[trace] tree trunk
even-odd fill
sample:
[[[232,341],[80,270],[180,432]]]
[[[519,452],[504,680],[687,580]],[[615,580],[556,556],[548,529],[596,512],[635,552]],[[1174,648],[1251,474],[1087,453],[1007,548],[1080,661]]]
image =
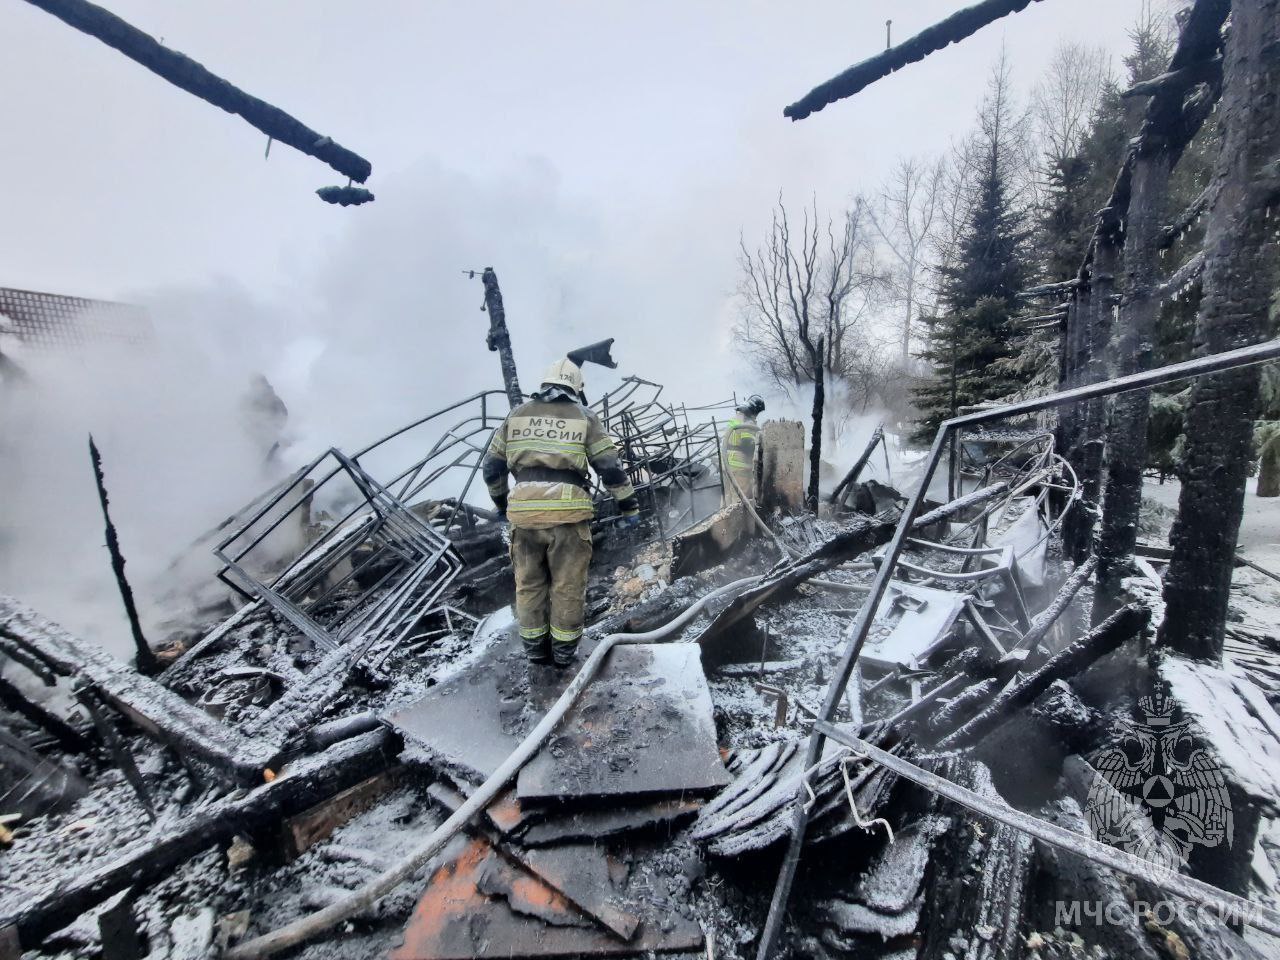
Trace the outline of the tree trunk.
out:
[[[914,295],[916,264],[914,254],[908,268],[906,292],[906,310],[902,341],[902,368],[904,372],[910,368],[910,349],[915,300]]]
[[[1214,173],[1216,191],[1207,217],[1203,293],[1195,337],[1197,355],[1212,354],[1261,341],[1267,336],[1270,298],[1276,287],[1278,259],[1272,207],[1278,195],[1274,162],[1280,155],[1280,57],[1280,0],[1235,0],[1225,58],[1221,106],[1222,142]],[[1220,660],[1238,532],[1243,512],[1246,476],[1252,457],[1253,428],[1259,400],[1259,370],[1252,367],[1195,380],[1186,417],[1186,442],[1179,509],[1170,537],[1173,554],[1164,583],[1165,614],[1159,641],[1190,657]]]
[[[1256,493],[1258,497],[1263,498],[1280,497],[1280,436],[1276,436],[1264,445],[1260,457],[1260,469]]]
[[[1274,162],[1280,154],[1280,60],[1274,53],[1280,45],[1280,0],[1236,0],[1231,9],[1231,31],[1226,50],[1221,106],[1222,143],[1213,174],[1213,198],[1204,232],[1203,294],[1196,326],[1196,353],[1201,356],[1265,340],[1271,295],[1276,289],[1277,252],[1271,208],[1277,196]],[[1165,580],[1165,620],[1160,629],[1160,642],[1190,657],[1220,660],[1238,535],[1244,510],[1244,483],[1253,454],[1253,422],[1258,406],[1258,368],[1252,367],[1194,380],[1187,413],[1183,484],[1170,540],[1173,554]]]
[[[807,500],[809,509],[816,513],[818,509],[822,438],[822,423],[825,397],[824,390],[824,338],[820,337],[812,357],[812,373],[814,385],[810,458],[810,474]]]
[[[1134,160],[1124,253],[1126,284],[1120,311],[1117,376],[1150,370],[1159,309],[1158,280],[1159,244],[1168,197],[1170,155],[1162,149],[1150,154],[1139,153]],[[1107,474],[1099,551],[1099,565],[1092,619],[1097,625],[1122,604],[1121,580],[1128,574],[1136,539],[1147,450],[1147,425],[1151,394],[1144,389],[1115,397],[1107,444]]]

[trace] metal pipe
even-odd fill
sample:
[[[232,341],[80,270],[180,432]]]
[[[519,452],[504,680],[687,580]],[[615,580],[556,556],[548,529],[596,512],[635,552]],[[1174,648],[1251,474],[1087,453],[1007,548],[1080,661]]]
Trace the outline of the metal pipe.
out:
[[[727,584],[707,594],[666,625],[647,632],[634,634],[612,634],[605,637],[586,660],[574,679],[544,717],[499,767],[465,802],[418,846],[358,890],[316,912],[231,949],[225,955],[228,960],[255,960],[287,949],[354,916],[387,894],[434,856],[478,813],[486,807],[539,749],[588,684],[598,672],[610,650],[620,644],[650,643],[668,636],[688,623],[712,601],[720,597],[738,593],[759,582],[762,577],[750,577]]]
[[[826,721],[817,720],[814,728],[827,737],[850,748],[855,752],[932,791],[977,813],[1080,857],[1140,879],[1162,890],[1202,906],[1214,908],[1223,917],[1230,917],[1273,935],[1280,936],[1280,912],[1131,854],[1087,836],[1061,827],[1010,807],[998,799],[985,797],[881,749]]]

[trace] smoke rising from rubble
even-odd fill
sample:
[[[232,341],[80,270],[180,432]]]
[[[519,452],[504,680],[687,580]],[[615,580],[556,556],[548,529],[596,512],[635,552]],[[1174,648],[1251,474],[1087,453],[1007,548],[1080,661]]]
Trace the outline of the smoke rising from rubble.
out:
[[[607,242],[601,222],[563,198],[553,169],[535,161],[496,181],[479,181],[428,162],[380,188],[380,201],[354,218],[317,277],[300,279],[305,299],[256,297],[229,282],[137,292],[126,298],[147,308],[156,336],[145,348],[87,348],[75,354],[27,352],[20,357],[33,382],[7,399],[0,420],[0,499],[7,505],[0,523],[0,585],[73,630],[126,657],[132,646],[103,543],[103,528],[87,456],[87,434],[93,432],[103,453],[107,488],[132,582],[153,642],[162,640],[173,603],[194,589],[208,596],[216,563],[202,544],[178,570],[169,565],[200,536],[286,474],[332,446],[353,451],[396,427],[472,393],[501,386],[497,357],[483,346],[487,324],[480,282],[462,271],[493,265],[498,269],[522,384],[532,390],[543,368],[572,348],[613,335],[619,371],[587,365],[588,393],[595,398],[630,373],[666,384],[665,400],[697,404],[723,399],[731,393],[724,325],[706,318],[727,314],[727,296],[707,295],[702,278],[673,272],[663,257],[684,257],[689,239],[653,237],[642,222],[634,235]],[[282,453],[269,469],[264,462],[271,441],[247,421],[243,406],[253,374],[264,374],[289,410]],[[682,329],[679,350],[655,332]]]
[[[873,408],[863,410],[848,401],[846,388],[839,381],[826,383],[822,457],[821,487],[824,493],[834,488],[849,470],[870,441],[877,426],[883,425],[888,442],[878,448],[860,475],[860,482],[870,479],[903,489],[904,477],[916,455],[903,456],[902,441],[895,433],[894,415],[885,410]],[[783,419],[798,420],[805,425],[806,447],[809,441],[813,395],[813,384],[805,384],[786,394],[775,387],[761,392],[768,408],[760,420]]]

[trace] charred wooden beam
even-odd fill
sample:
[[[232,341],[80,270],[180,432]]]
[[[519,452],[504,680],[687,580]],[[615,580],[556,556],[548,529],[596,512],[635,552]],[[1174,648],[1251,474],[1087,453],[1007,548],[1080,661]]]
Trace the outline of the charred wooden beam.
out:
[[[1201,281],[1205,265],[1205,256],[1203,251],[1198,251],[1173,273],[1169,277],[1159,288],[1158,294],[1161,300],[1166,300],[1177,295],[1180,290],[1187,286]]]
[[[343,742],[318,755],[301,760],[294,769],[286,768],[276,779],[248,793],[231,796],[199,809],[156,835],[148,834],[126,848],[114,859],[33,896],[24,895],[0,905],[0,928],[15,927],[23,950],[34,949],[41,941],[118,891],[134,885],[145,886],[207,848],[230,840],[234,835],[277,825],[283,817],[301,812],[384,770],[393,758],[392,736],[385,731],[377,731]]]
[[[843,503],[845,491],[857,482],[858,478],[873,454],[877,446],[884,441],[883,424],[877,426],[864,450],[847,474],[837,486],[830,496],[831,504]]]
[[[1089,551],[1101,499],[1108,403],[1105,398],[1094,398],[1085,405],[1083,417],[1078,420],[1080,431],[1073,453],[1073,465],[1081,483],[1081,496],[1071,507],[1064,524],[1064,549],[1076,563],[1083,562]],[[1115,273],[1120,263],[1121,239],[1117,232],[1112,230],[1100,235],[1094,257],[1088,315],[1080,342],[1084,356],[1077,359],[1082,383],[1100,383],[1112,377],[1109,346],[1114,318],[1113,298],[1115,287]]]
[[[1185,19],[1168,72],[1143,89],[1152,95],[1130,162],[1131,170],[1124,252],[1125,290],[1120,307],[1119,339],[1115,350],[1119,375],[1125,375],[1149,370],[1153,364],[1155,337],[1163,291],[1158,282],[1160,251],[1172,172],[1187,144],[1199,129],[1218,95],[1221,78],[1221,26],[1231,5],[1225,0],[1201,0]],[[1115,398],[1108,437],[1104,510],[1098,547],[1099,565],[1093,617],[1096,624],[1123,602],[1121,583],[1131,564],[1136,538],[1141,500],[1142,474],[1147,458],[1147,429],[1150,405],[1150,391],[1137,391]],[[1210,89],[1196,104],[1187,104],[1186,93],[1193,85],[1209,81]]]
[[[1211,198],[1211,189],[1207,187],[1170,223],[1162,228],[1159,243],[1160,250],[1168,249],[1175,243],[1206,210]]]
[[[996,20],[1025,9],[1033,0],[985,0],[972,6],[961,10],[902,43],[856,65],[815,88],[802,98],[784,109],[783,114],[794,121],[803,119],[835,102],[855,95],[876,81],[951,44],[960,42]]]
[[[28,696],[15,685],[0,676],[0,703],[10,710],[24,717],[51,735],[64,750],[73,753],[84,753],[89,751],[93,744],[91,739],[67,721]]]
[[[1151,616],[1150,609],[1141,603],[1132,603],[1122,608],[1085,636],[1056,654],[1039,669],[1019,679],[978,715],[940,743],[941,749],[952,749],[970,745],[1011,718],[1015,711],[1030,704],[1051,686],[1055,680],[1068,678],[1081,672],[1102,656],[1115,650],[1146,628]]]
[[[481,277],[484,290],[485,308],[491,325],[486,340],[489,351],[498,352],[506,392],[512,409],[524,402],[524,396],[520,388],[508,329],[505,319],[505,310],[501,292],[495,272],[492,267],[485,267]]]
[[[273,140],[281,142],[324,162],[336,171],[358,182],[365,182],[371,173],[371,163],[353,152],[305,125],[284,111],[243,91],[183,54],[166,47],[154,38],[104,8],[82,0],[27,0],[76,29],[103,42],[179,88],[230,113],[236,114]]]
[[[1033,650],[1058,620],[1076,595],[1094,574],[1098,561],[1096,555],[1090,555],[1084,562],[1078,566],[1062,585],[1050,604],[1034,617],[1029,628],[1017,646],[1023,648]]]
[[[924,944],[919,954],[920,960],[1015,960],[1023,955],[1023,914],[1035,866],[1033,839],[1011,826],[999,822],[977,839],[967,830],[950,830],[933,859],[935,866],[927,883],[920,933]],[[990,773],[981,763],[960,763],[955,779],[961,786],[995,802],[1003,802],[991,781]],[[975,843],[981,851],[976,857]]]
[[[0,596],[0,632],[44,663],[48,669],[60,676],[74,678],[94,687],[113,708],[121,712],[144,733],[198,759],[235,782],[248,785],[262,782],[264,771],[274,763],[280,751],[275,745],[240,735],[163,686],[131,670],[92,644],[86,643],[12,598]]]
[[[1280,83],[1280,0],[1237,0],[1230,4],[1232,24],[1227,44],[1221,105],[1222,140],[1211,183],[1214,192],[1206,224],[1203,293],[1195,330],[1196,353],[1202,356],[1261,341],[1268,337],[1271,300],[1278,283],[1277,264],[1280,260],[1270,202],[1275,190],[1270,165],[1280,153],[1280,112],[1275,109]],[[1161,641],[1189,657],[1218,660],[1222,655],[1232,569],[1244,505],[1246,475],[1253,458],[1253,426],[1260,399],[1260,371],[1251,367],[1193,382],[1185,423],[1186,440],[1178,514],[1169,537],[1174,553],[1164,580],[1165,617],[1160,630]]]
[[[143,633],[132,590],[125,573],[125,559],[120,548],[117,532],[109,512],[109,498],[106,488],[100,453],[91,434],[89,440],[90,457],[105,527],[105,541],[110,554],[112,569],[122,600],[135,648],[135,664],[140,673],[151,677],[160,671],[159,663]]]
[[[1078,277],[1064,281],[1039,285],[1022,291],[1017,294],[1018,299],[1030,299],[1042,297],[1069,295],[1082,285]]]
[[[1138,82],[1120,94],[1122,98],[1153,96],[1166,93],[1183,92],[1197,84],[1211,81],[1216,76],[1220,77],[1222,69],[1222,56],[1213,56],[1178,69],[1169,71],[1148,80]]]

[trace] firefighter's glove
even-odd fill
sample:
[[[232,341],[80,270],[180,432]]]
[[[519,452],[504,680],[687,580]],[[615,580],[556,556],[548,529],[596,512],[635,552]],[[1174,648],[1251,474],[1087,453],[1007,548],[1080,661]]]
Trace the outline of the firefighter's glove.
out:
[[[508,497],[504,495],[502,496],[493,498],[497,516],[498,523],[506,523],[508,520],[507,515]]]

